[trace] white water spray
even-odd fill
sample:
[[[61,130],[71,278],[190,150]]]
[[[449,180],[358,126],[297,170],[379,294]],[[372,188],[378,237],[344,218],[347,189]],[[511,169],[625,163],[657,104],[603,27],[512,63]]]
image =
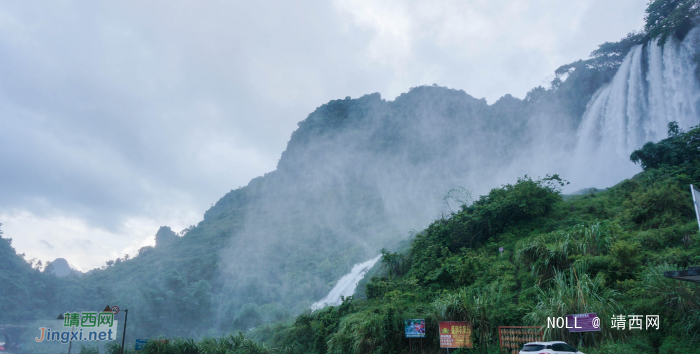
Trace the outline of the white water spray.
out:
[[[336,306],[341,304],[341,296],[347,297],[353,294],[358,283],[364,276],[368,270],[372,268],[381,257],[380,255],[368,261],[354,265],[350,272],[339,279],[337,284],[329,293],[326,297],[311,305],[311,310],[317,310],[327,306]]]
[[[700,87],[695,75],[696,64],[694,59],[700,52],[700,28],[694,28],[681,43],[670,37],[662,49],[655,40],[645,46],[637,45],[630,50],[611,82],[599,89],[589,103],[578,131],[574,162],[569,175],[581,177],[598,187],[606,187],[632,175],[642,169],[629,160],[630,153],[649,141],[658,141],[667,137],[667,124],[675,120],[683,130],[700,123]]]

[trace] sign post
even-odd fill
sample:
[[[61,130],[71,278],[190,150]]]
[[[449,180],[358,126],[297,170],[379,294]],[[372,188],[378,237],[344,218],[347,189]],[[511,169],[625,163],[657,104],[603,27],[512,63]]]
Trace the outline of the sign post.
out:
[[[685,270],[673,271],[668,271],[664,272],[664,277],[670,278],[697,283],[700,283],[700,267],[696,266],[692,266]],[[691,184],[690,186],[696,217],[700,228],[700,190]],[[684,238],[684,243],[686,240]]]
[[[121,354],[125,353],[124,352],[124,344],[126,329],[128,313],[128,309],[126,309],[124,310],[125,314],[125,318],[123,332],[123,336],[121,350]]]
[[[439,328],[440,348],[448,348],[448,353],[450,348],[473,348],[473,343],[471,337],[473,330],[471,323],[451,321],[449,322],[439,322]]]
[[[405,325],[405,337],[409,339],[409,352],[412,352],[412,338],[421,338],[421,352],[422,350],[422,340],[425,336],[425,319],[408,319],[404,321]]]
[[[579,333],[581,342],[580,346],[583,347],[583,341],[582,332],[590,332],[593,337],[593,341],[595,346],[597,347],[594,334],[591,332],[601,331],[600,319],[598,317],[596,313],[587,313],[585,314],[574,314],[566,316],[566,323],[573,326],[568,328],[570,333]]]
[[[69,343],[68,354],[70,354],[72,345],[73,330],[74,328],[75,327],[71,326],[71,339]]]

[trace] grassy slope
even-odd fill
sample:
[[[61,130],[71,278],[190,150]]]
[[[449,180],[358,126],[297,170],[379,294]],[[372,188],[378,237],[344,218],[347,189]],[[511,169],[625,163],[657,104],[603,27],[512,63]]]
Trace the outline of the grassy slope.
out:
[[[439,320],[468,320],[475,324],[476,344],[480,351],[492,351],[497,345],[496,327],[500,325],[542,325],[541,314],[559,315],[553,304],[540,303],[540,299],[560,301],[564,314],[597,308],[599,313],[661,315],[660,331],[604,331],[607,350],[650,352],[661,346],[662,351],[689,341],[697,330],[698,290],[694,284],[672,281],[661,276],[660,272],[700,263],[699,236],[687,184],[700,181],[700,166],[696,163],[687,163],[680,167],[666,167],[645,172],[602,192],[563,198],[542,182],[522,180],[513,185],[495,189],[477,205],[465,209],[445,220],[438,220],[416,237],[410,250],[402,254],[406,266],[384,271],[387,276],[374,278],[366,287],[370,300],[352,299],[340,306],[302,315],[291,325],[268,326],[252,333],[260,340],[281,348],[297,346],[305,352],[328,352],[351,353],[407,351],[408,341],[402,338],[402,320],[408,318],[426,318],[428,336],[423,344],[436,349],[436,327]],[[566,297],[566,289],[588,286],[590,304],[584,306],[575,296]],[[577,338],[552,331],[549,339],[565,339],[577,344]],[[471,240],[474,231],[486,235],[480,240]],[[505,250],[501,261],[497,248],[502,246]],[[557,273],[563,281],[555,282]]]

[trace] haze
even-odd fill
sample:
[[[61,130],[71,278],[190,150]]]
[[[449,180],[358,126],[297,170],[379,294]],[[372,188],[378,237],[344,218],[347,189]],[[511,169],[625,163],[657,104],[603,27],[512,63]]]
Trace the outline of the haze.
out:
[[[601,43],[618,40],[641,26],[646,1],[432,1],[431,2],[366,1],[231,3],[214,1],[199,3],[66,1],[39,6],[19,0],[0,3],[0,223],[19,253],[43,260],[65,257],[72,266],[85,271],[151,243],[160,225],[168,225],[177,231],[200,221],[205,210],[228,191],[247,184],[250,179],[273,170],[296,124],[328,100],[377,92],[389,100],[412,87],[432,83],[463,90],[490,103],[507,93],[521,98],[533,87],[549,83],[556,67],[585,57]]]

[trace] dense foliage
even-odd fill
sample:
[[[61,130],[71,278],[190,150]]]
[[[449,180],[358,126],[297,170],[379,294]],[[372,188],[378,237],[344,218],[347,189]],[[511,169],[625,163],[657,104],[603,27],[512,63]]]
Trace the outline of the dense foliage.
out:
[[[0,311],[1,317],[10,318],[41,316],[52,299],[51,295],[56,289],[58,285],[55,277],[47,273],[42,272],[24,259],[24,254],[17,255],[12,246],[12,239],[3,237],[3,233],[0,229]]]
[[[633,152],[630,157],[631,161],[636,163],[640,163],[644,170],[652,169],[656,169],[663,165],[672,166],[680,166],[700,159],[700,126],[691,128],[686,134],[680,130],[676,122],[670,122],[668,131],[669,137],[657,143],[648,142],[640,149]]]
[[[493,189],[473,203],[450,215],[435,221],[426,229],[418,233],[410,244],[394,251],[383,250],[382,262],[372,272],[375,276],[366,285],[367,299],[346,297],[341,305],[303,314],[291,321],[260,325],[246,338],[242,335],[203,339],[198,342],[188,339],[149,342],[145,350],[150,353],[391,353],[408,351],[408,341],[403,336],[403,318],[426,318],[428,335],[421,344],[431,354],[439,347],[435,335],[438,321],[462,320],[471,322],[474,327],[475,353],[498,352],[497,327],[503,325],[544,325],[546,317],[589,312],[599,313],[606,331],[596,334],[597,350],[588,335],[582,343],[563,329],[546,329],[547,339],[567,341],[589,353],[694,353],[700,339],[700,287],[662,277],[664,271],[681,269],[700,261],[698,230],[686,184],[700,181],[700,163],[697,159],[681,165],[652,168],[605,191],[591,191],[581,195],[562,196],[558,189],[563,182],[556,176],[535,180],[524,176],[513,184]],[[661,317],[660,330],[611,330],[609,318],[616,314],[657,314]],[[498,253],[498,247],[504,247],[503,256]],[[692,130],[677,136],[693,134]]]
[[[662,44],[672,35],[676,35],[681,37],[692,28],[694,18],[700,15],[700,1],[696,0],[652,0],[647,6],[645,20],[645,30],[650,38],[660,37],[659,43]]]
[[[497,327],[507,325],[545,325],[547,317],[592,312],[599,314],[606,329],[596,335],[599,348],[595,350],[590,336],[584,337],[584,343],[564,329],[547,329],[546,336],[551,340],[564,340],[577,346],[585,345],[587,353],[695,353],[700,337],[700,288],[694,284],[664,278],[663,271],[681,269],[700,262],[699,237],[687,184],[700,182],[700,161],[697,157],[684,164],[652,168],[607,190],[562,197],[557,188],[563,182],[555,176],[540,180],[521,178],[514,184],[497,188],[448,217],[435,221],[425,230],[417,234],[409,247],[394,252],[384,251],[379,271],[366,285],[367,300],[348,299],[340,306],[301,315],[293,324],[264,326],[253,332],[253,336],[282,352],[296,345],[311,353],[384,353],[407,352],[409,341],[403,337],[402,318],[426,318],[428,335],[423,345],[435,353],[437,322],[443,320],[463,320],[473,323],[476,352],[498,352]],[[610,317],[620,314],[661,315],[660,330],[610,330]],[[674,139],[691,139],[696,132],[671,132]],[[499,246],[505,249],[502,258],[498,251]]]

